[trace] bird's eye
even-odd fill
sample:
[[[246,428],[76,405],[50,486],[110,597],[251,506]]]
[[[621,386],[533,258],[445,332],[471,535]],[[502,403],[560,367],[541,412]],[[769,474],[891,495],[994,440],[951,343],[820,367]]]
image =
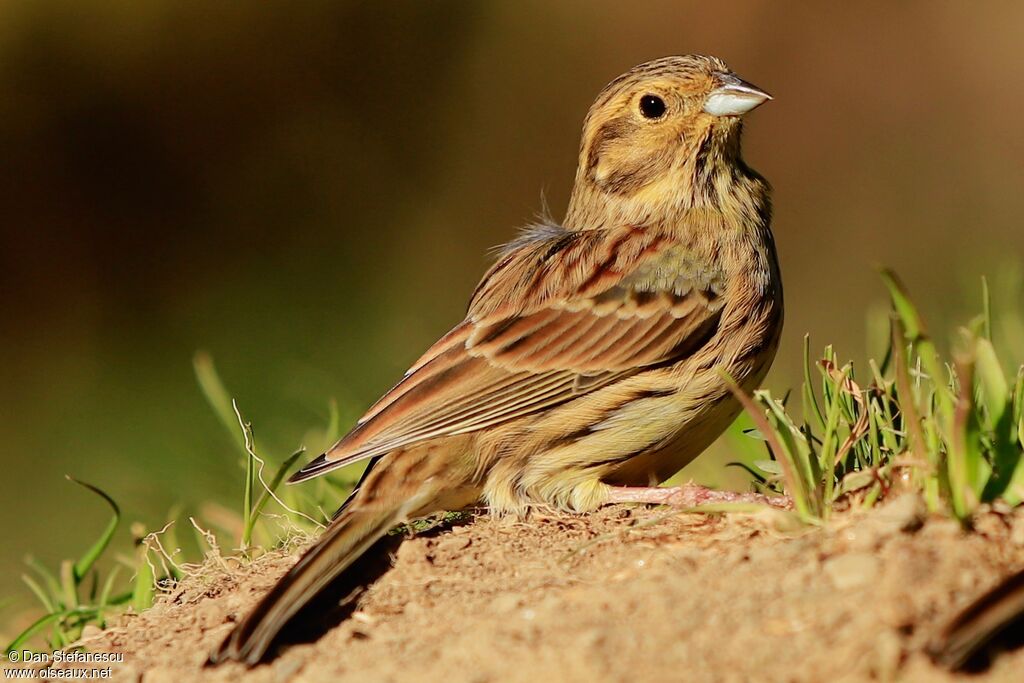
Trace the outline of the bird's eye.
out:
[[[655,95],[648,94],[641,97],[639,104],[639,108],[642,115],[648,119],[657,119],[662,117],[666,111],[666,105],[663,99]]]

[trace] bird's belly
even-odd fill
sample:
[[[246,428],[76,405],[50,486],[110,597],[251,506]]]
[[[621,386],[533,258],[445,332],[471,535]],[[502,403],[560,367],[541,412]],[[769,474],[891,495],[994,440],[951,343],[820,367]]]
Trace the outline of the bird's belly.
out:
[[[707,403],[699,415],[689,415],[678,423],[678,428],[661,443],[645,452],[635,455],[620,465],[603,479],[608,483],[616,485],[639,486],[654,486],[670,478],[702,453],[733,422],[742,407],[732,396],[725,396],[712,405]]]
[[[678,395],[664,405],[655,420],[663,425],[665,438],[648,449],[629,458],[602,478],[609,484],[639,486],[654,486],[670,478],[702,453],[724,432],[740,413],[742,407],[715,367],[693,377]],[[771,342],[767,353],[755,358],[750,365],[729,368],[729,376],[740,378],[741,390],[751,392],[760,385],[773,359],[776,343]]]

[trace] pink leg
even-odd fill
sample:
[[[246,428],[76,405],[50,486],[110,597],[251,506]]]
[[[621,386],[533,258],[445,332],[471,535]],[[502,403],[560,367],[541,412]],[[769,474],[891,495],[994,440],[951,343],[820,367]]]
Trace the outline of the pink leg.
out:
[[[707,504],[724,503],[752,503],[787,509],[793,505],[790,499],[783,496],[771,497],[760,494],[716,490],[693,484],[687,484],[683,486],[669,487],[611,487],[608,503],[637,503],[670,505],[676,507],[696,507]]]

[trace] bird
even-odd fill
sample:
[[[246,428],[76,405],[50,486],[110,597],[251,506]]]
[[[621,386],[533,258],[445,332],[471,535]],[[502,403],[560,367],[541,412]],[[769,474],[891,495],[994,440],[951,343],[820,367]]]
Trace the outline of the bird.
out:
[[[211,664],[233,660],[253,666],[261,662],[284,625],[382,536],[403,522],[440,512],[480,506],[497,515],[525,515],[531,510],[585,513],[611,503],[693,504],[755,495],[715,491],[695,486],[657,487],[714,442],[741,411],[733,390],[753,391],[761,384],[776,354],[783,322],[782,284],[771,225],[770,185],[741,158],[742,116],[772,98],[767,92],[743,80],[715,56],[669,56],[643,63],[611,81],[599,94],[585,117],[574,184],[563,222],[544,218],[503,247],[471,296],[466,317],[428,349],[335,445],[297,472],[289,482],[300,482],[361,460],[370,463],[355,488],[320,537],[210,656]]]

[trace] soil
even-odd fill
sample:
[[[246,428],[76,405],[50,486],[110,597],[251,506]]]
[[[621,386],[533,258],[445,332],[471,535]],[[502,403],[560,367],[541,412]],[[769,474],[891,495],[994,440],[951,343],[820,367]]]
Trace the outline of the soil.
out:
[[[124,663],[113,665],[114,680],[171,681],[438,681],[493,682],[686,680],[691,681],[1022,681],[1024,648],[992,655],[988,667],[975,674],[953,674],[933,664],[923,650],[946,619],[978,595],[1024,565],[1024,512],[982,514],[973,533],[944,518],[926,518],[916,497],[905,496],[871,511],[842,513],[822,528],[795,528],[778,513],[756,516],[691,514],[655,509],[612,507],[586,517],[534,517],[523,521],[474,516],[405,539],[373,582],[330,617],[308,618],[307,631],[265,664],[249,670],[235,663],[204,669],[205,658],[238,620],[295,560],[298,552],[271,552],[243,566],[215,557],[148,610],[88,639],[89,650],[124,652]]]

